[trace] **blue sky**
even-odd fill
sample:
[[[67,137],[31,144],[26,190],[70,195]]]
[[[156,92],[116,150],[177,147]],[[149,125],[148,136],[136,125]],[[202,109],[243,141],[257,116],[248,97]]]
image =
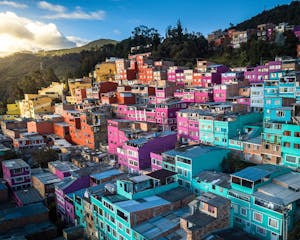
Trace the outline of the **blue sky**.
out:
[[[150,1],[138,0],[59,0],[38,1],[34,0],[0,0],[0,14],[2,13],[2,20],[0,15],[0,21],[7,18],[7,12],[15,14],[9,17],[15,22],[30,21],[37,26],[44,25],[44,31],[47,32],[47,26],[51,26],[53,34],[57,31],[61,34],[61,39],[56,42],[62,41],[64,47],[68,46],[67,41],[76,41],[79,43],[82,38],[84,41],[102,38],[109,38],[119,40],[123,39],[129,36],[134,27],[142,24],[147,26],[156,28],[163,36],[168,25],[174,25],[179,18],[184,26],[190,31],[200,32],[205,35],[214,30],[221,28],[223,29],[228,27],[230,23],[236,24],[257,14],[266,9],[266,10],[278,5],[289,4],[290,0],[227,0],[204,1],[200,0],[154,0]],[[5,32],[5,28],[0,24],[0,36]],[[39,49],[43,44],[44,38],[41,38]],[[1,44],[7,38],[0,39]],[[34,26],[30,31],[37,30]],[[66,37],[65,41],[62,37]]]

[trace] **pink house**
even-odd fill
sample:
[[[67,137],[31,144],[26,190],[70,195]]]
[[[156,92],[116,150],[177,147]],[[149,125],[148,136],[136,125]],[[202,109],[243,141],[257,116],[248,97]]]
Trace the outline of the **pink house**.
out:
[[[226,98],[227,99],[231,97],[237,96],[238,94],[239,89],[239,85],[237,84],[232,84],[228,85],[226,84],[222,84],[220,85],[215,85],[213,88],[213,97],[215,102],[226,102]]]
[[[177,137],[178,141],[185,144],[191,141],[195,143],[199,143],[199,137],[200,131],[199,124],[200,116],[204,113],[200,110],[196,109],[183,109],[185,110],[178,111],[177,114]]]
[[[250,102],[251,103],[250,97],[241,97],[237,99],[237,103],[245,105],[250,106]]]
[[[54,161],[48,163],[48,168],[51,173],[55,174],[58,178],[63,179],[67,177],[71,176],[72,172],[78,171],[80,168],[74,165],[73,163],[65,161]]]
[[[148,133],[146,132],[157,130],[157,125],[153,123],[141,122],[136,122],[129,120],[119,119],[116,119],[112,120],[108,120],[108,153],[115,155],[117,155],[117,148],[123,146],[124,143],[129,140],[137,138],[143,134]]]
[[[150,152],[163,152],[175,148],[176,140],[176,132],[168,131],[163,132],[155,132],[144,136],[137,139],[128,140],[122,147],[118,147],[118,163],[122,166],[128,169],[129,172],[139,172],[143,170],[147,169],[151,167],[151,161]]]
[[[176,90],[180,89],[180,87],[173,83],[167,83],[166,81],[166,83],[160,86],[157,86],[155,90],[156,98],[156,103],[160,103],[166,101],[167,98],[173,97],[174,92],[176,92]]]
[[[143,121],[151,123],[158,123],[159,125],[163,125],[172,129],[176,129],[176,113],[178,110],[187,108],[189,103],[182,102],[177,99],[167,99],[166,101],[156,104],[156,106],[150,105],[138,106],[140,105],[133,105],[129,106],[125,105],[118,105],[115,111],[118,118],[120,118],[135,121]]]
[[[170,130],[176,129],[176,113],[178,110],[185,109],[188,107],[189,103],[184,102],[179,100],[173,99],[166,100],[168,101],[156,105],[155,111],[156,115],[156,121],[157,123],[165,126],[168,126],[172,129]]]
[[[151,164],[151,171],[156,171],[162,169],[162,161],[163,159],[161,153],[158,153],[150,152]]]
[[[212,88],[199,88],[195,87],[193,88],[187,88],[182,90],[178,90],[178,91],[174,93],[174,97],[180,98],[183,102],[194,103],[208,102],[213,100],[213,93]]]

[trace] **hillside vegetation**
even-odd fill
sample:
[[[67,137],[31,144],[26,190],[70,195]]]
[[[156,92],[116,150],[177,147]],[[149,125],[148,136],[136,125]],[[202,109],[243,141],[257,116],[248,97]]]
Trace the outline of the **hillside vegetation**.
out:
[[[241,49],[232,49],[227,42],[215,49],[201,33],[190,32],[181,25],[179,20],[176,25],[168,27],[164,36],[161,36],[156,29],[145,26],[139,26],[134,29],[130,37],[119,42],[107,39],[100,39],[78,48],[41,52],[37,54],[19,53],[4,58],[0,58],[0,105],[4,106],[7,103],[11,103],[18,99],[22,99],[22,94],[37,90],[29,86],[36,83],[38,87],[45,87],[54,79],[58,79],[65,83],[69,77],[78,77],[87,76],[97,63],[103,61],[108,57],[115,57],[126,58],[131,51],[132,47],[139,46],[134,53],[138,53],[147,51],[151,51],[154,59],[159,59],[172,60],[176,64],[191,67],[194,65],[197,59],[205,58],[215,62],[235,66],[255,65],[259,64],[261,60],[269,60],[273,59],[277,56],[296,56],[296,52],[295,48],[298,41],[292,32],[287,32],[283,35],[276,38],[274,42],[266,42],[258,40],[255,36],[246,43],[241,45]],[[261,13],[254,17],[235,26],[236,29],[240,29],[253,28],[260,24],[268,22],[272,22],[276,24],[280,22],[287,22],[290,24],[300,24],[300,2],[293,2],[289,5],[283,5]]]
[[[286,22],[292,25],[300,25],[300,2],[298,1],[293,1],[288,5],[281,5],[276,7],[269,10],[266,10],[255,16],[247,20],[240,23],[233,27],[234,28],[238,30],[244,30],[252,28],[256,28],[257,25],[265,23],[269,23],[278,24],[284,22]]]

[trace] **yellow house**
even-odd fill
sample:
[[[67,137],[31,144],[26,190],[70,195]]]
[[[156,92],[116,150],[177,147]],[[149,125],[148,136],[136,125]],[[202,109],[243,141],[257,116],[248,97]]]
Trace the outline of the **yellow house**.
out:
[[[78,103],[77,102],[77,98],[74,96],[66,96],[66,99],[67,103],[74,104]]]
[[[9,115],[20,115],[20,110],[19,101],[14,102],[16,103],[11,104],[7,104],[7,110],[6,114]]]
[[[26,94],[24,95],[25,99],[21,101],[20,102],[20,111],[21,117],[28,118],[35,118],[36,114],[38,114],[53,113],[52,100],[50,97],[36,94]]]
[[[85,77],[84,78],[76,79],[69,79],[68,81],[68,85],[70,92],[71,96],[75,96],[75,89],[78,88],[82,89],[91,88],[92,86],[92,82],[91,78]]]
[[[40,90],[38,92],[39,95],[45,95],[53,99],[57,98],[61,98],[63,96],[63,92],[66,84],[57,82],[53,82],[47,87],[43,88]]]
[[[96,65],[95,67],[94,76],[98,82],[105,81],[111,81],[115,79],[116,70],[116,66],[115,62],[108,61]]]

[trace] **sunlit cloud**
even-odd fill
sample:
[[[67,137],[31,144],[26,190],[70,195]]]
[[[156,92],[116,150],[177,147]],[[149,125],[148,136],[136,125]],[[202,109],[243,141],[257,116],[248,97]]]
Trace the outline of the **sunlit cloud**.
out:
[[[64,6],[60,5],[51,4],[51,3],[45,1],[42,1],[38,2],[38,7],[42,9],[46,9],[47,10],[62,13],[60,12],[65,12],[66,10],[66,8]]]
[[[43,17],[43,18],[50,19],[70,19],[91,20],[102,20],[105,18],[106,12],[102,10],[89,12],[84,11],[80,6],[76,6],[74,11],[70,11],[65,7],[61,5],[55,5],[45,1],[41,1],[37,4],[39,8],[54,12],[56,12],[54,14],[50,14]]]
[[[85,12],[81,10],[77,10],[73,12],[64,12],[46,16],[43,18],[52,19],[72,19],[91,20],[102,20],[104,19],[106,14],[105,11],[99,10],[101,11],[91,12]]]
[[[18,16],[18,15],[12,12],[2,12],[0,15],[0,52],[2,56],[15,52],[24,51],[28,51],[49,50],[56,49],[69,48],[74,47],[80,44],[79,38],[71,37],[65,37],[59,30],[55,24],[51,23],[45,23]]]
[[[16,8],[27,8],[28,6],[26,4],[18,3],[11,1],[0,1],[0,5],[8,6]]]

